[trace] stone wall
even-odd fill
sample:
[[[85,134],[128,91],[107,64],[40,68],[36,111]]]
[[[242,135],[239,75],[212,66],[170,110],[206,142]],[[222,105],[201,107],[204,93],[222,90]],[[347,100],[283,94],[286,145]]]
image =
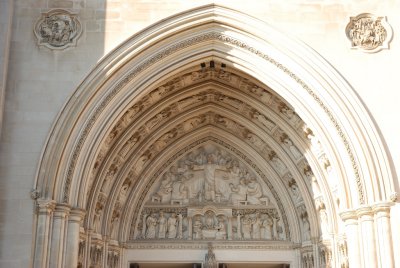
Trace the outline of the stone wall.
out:
[[[29,194],[34,184],[37,167],[46,139],[57,115],[74,90],[101,58],[126,39],[145,27],[166,17],[191,8],[212,2],[242,11],[263,20],[306,43],[313,49],[317,51],[345,77],[362,99],[376,122],[391,154],[393,165],[400,171],[400,126],[398,118],[400,111],[398,86],[400,82],[398,71],[400,64],[396,59],[400,59],[400,42],[396,35],[400,30],[400,2],[395,0],[377,1],[351,1],[339,0],[317,1],[306,0],[280,1],[247,0],[244,6],[243,0],[197,1],[178,0],[170,1],[138,0],[19,0],[0,0],[0,108],[3,100],[2,94],[5,83],[2,75],[7,73],[3,120],[1,128],[0,159],[0,267],[29,267],[31,263],[32,247],[32,232],[34,224],[33,203]],[[77,13],[82,25],[82,35],[78,38],[77,46],[55,51],[39,45],[32,29],[42,13],[55,8],[63,8]],[[394,31],[394,37],[390,45],[391,49],[372,54],[350,49],[350,43],[345,34],[345,29],[350,17],[361,13],[372,13],[379,16],[386,16]],[[7,64],[7,30],[11,28],[10,58]],[[13,8],[12,27],[8,27],[7,16]]]

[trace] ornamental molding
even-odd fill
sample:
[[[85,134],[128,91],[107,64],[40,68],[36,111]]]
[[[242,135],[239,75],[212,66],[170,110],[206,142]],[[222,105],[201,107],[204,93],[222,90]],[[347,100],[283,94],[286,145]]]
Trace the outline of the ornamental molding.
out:
[[[72,158],[69,164],[64,187],[63,202],[68,202],[69,198],[72,176],[74,172],[78,157],[85,141],[90,131],[97,119],[108,104],[118,93],[123,88],[135,78],[140,73],[161,60],[170,55],[193,45],[212,40],[221,41],[248,51],[256,55],[269,62],[288,75],[298,83],[302,88],[308,92],[311,96],[320,106],[328,116],[332,124],[333,124],[342,140],[348,154],[351,160],[357,186],[360,204],[364,204],[365,200],[364,187],[362,182],[358,165],[354,154],[348,139],[341,126],[328,107],[321,99],[304,81],[282,64],[268,55],[260,51],[240,40],[218,32],[211,32],[192,37],[172,45],[156,53],[149,59],[138,65],[112,88],[92,114],[81,134],[74,148]]]
[[[364,52],[370,53],[374,53],[379,51],[383,49],[388,49],[393,34],[391,26],[387,22],[386,17],[382,16],[376,16],[372,14],[368,13],[362,13],[355,17],[350,17],[350,21],[346,27],[346,34],[348,39],[350,40],[352,49],[358,49]]]
[[[69,47],[73,47],[77,45],[77,41],[82,32],[82,27],[77,14],[63,9],[54,9],[47,12],[42,13],[41,17],[36,23],[34,27],[34,32],[37,38],[39,46],[44,46],[52,50],[61,50],[65,49]]]
[[[252,250],[292,250],[299,247],[300,244],[290,242],[282,241],[262,241],[258,242],[244,241],[225,241],[221,242],[215,241],[211,243],[214,250],[218,249],[237,250],[247,249]],[[199,249],[201,250],[208,249],[209,242],[205,241],[181,242],[183,241],[173,242],[156,241],[142,242],[131,242],[131,241],[124,244],[123,247],[127,249],[146,249],[150,250],[165,249],[173,249],[188,250]]]

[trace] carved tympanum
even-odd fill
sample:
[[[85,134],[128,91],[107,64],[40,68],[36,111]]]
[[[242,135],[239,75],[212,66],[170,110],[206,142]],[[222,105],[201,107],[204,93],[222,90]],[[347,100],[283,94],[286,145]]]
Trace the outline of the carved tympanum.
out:
[[[206,144],[187,153],[168,168],[155,183],[148,195],[148,199],[141,212],[141,221],[138,226],[134,239],[167,239],[200,240],[282,240],[286,239],[283,226],[280,221],[281,215],[276,207],[276,203],[269,188],[263,180],[236,157],[223,149],[211,144]]]
[[[34,30],[36,36],[37,36],[39,45],[43,45],[51,49],[62,49],[66,48],[70,46],[76,46],[77,39],[81,33],[82,29],[81,25],[76,15],[66,10],[58,9],[56,10],[52,10],[46,13],[43,13],[41,17],[36,24]]]

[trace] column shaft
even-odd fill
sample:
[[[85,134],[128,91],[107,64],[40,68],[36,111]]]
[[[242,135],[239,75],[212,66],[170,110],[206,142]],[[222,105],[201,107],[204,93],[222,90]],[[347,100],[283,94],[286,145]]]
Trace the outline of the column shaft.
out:
[[[341,217],[345,224],[345,229],[347,241],[348,254],[349,262],[349,267],[362,267],[361,263],[359,243],[358,220],[355,211],[345,211],[340,214]]]
[[[391,227],[390,218],[390,207],[393,203],[381,203],[373,206],[373,210],[375,214],[376,236],[376,242],[379,267],[395,267],[394,260],[393,248]]]
[[[79,245],[80,224],[84,214],[83,210],[75,208],[70,211],[68,223],[68,229],[66,244],[66,251],[65,268],[73,268],[77,267],[78,263]]]
[[[62,204],[58,204],[55,209],[53,217],[53,222],[51,239],[50,254],[50,261],[49,263],[50,267],[59,268],[64,267],[63,261],[64,253],[65,240],[67,229],[67,224],[66,220],[70,210],[69,206]]]
[[[52,214],[55,207],[56,202],[53,200],[38,200],[38,209],[37,214],[38,212],[37,228],[35,245],[34,260],[34,268],[39,268],[48,267],[49,254],[48,249],[49,251],[49,242],[50,244],[49,238],[51,233],[52,223]]]
[[[374,222],[373,213],[370,207],[363,207],[356,210],[359,217],[361,237],[363,257],[364,262],[363,267],[369,267],[373,268],[378,267],[377,259],[376,254],[376,248],[375,237]]]

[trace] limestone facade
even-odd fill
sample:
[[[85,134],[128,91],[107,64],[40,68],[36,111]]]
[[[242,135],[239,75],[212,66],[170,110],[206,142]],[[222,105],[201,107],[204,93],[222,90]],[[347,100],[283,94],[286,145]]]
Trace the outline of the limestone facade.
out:
[[[396,35],[400,28],[400,4],[395,1],[278,1],[206,1],[47,0],[0,0],[0,182],[1,198],[0,267],[128,267],[130,263],[203,263],[205,267],[215,267],[218,263],[279,263],[296,267],[399,267],[400,235],[400,207],[397,199],[400,156],[397,92],[400,45]]]

